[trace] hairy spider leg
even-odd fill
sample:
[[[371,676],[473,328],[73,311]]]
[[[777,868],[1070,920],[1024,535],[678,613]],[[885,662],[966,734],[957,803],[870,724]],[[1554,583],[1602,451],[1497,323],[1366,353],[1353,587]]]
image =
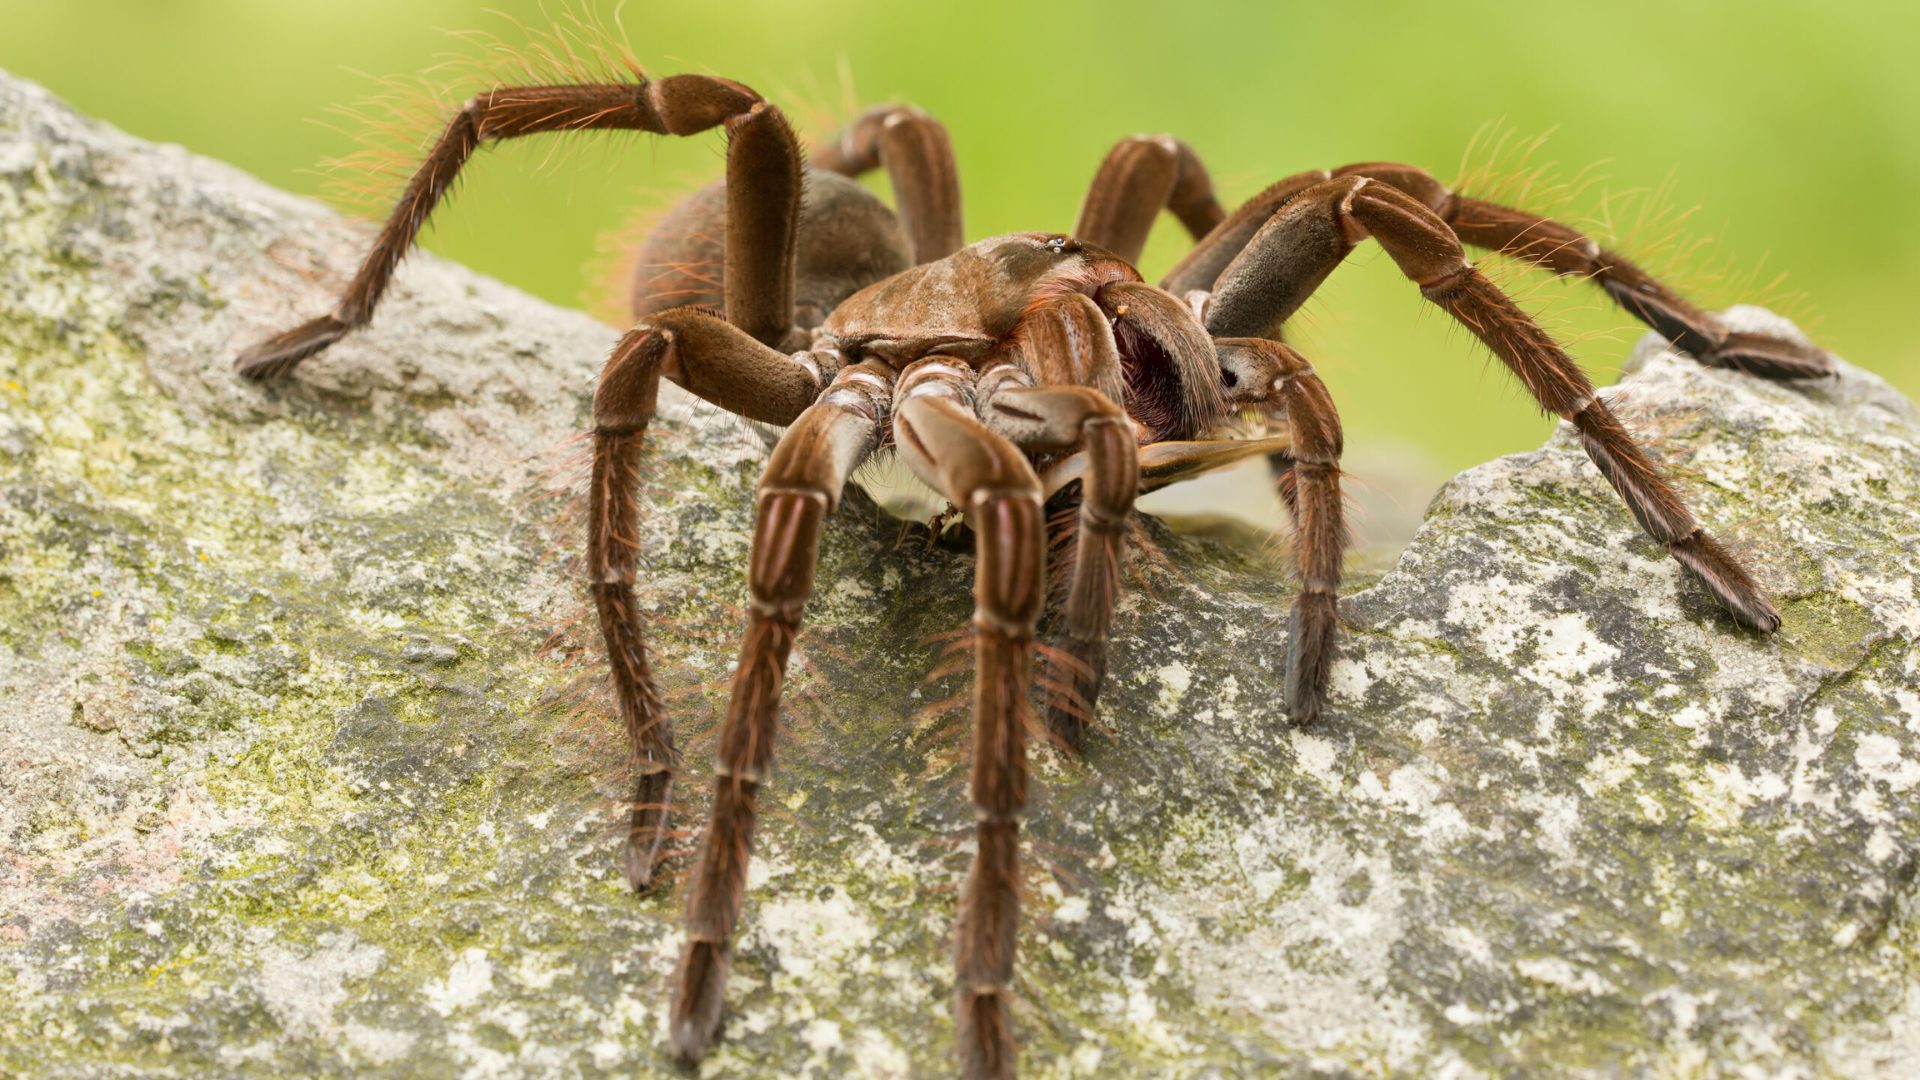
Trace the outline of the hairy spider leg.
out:
[[[1123,391],[1123,374],[1111,327],[1097,303],[1083,293],[1068,293],[1036,305],[1022,318],[1013,338],[1014,360],[985,371],[978,386],[978,415],[984,423],[1032,457],[1077,452],[1087,455],[1082,470],[1070,565],[1055,648],[1048,654],[1047,723],[1052,734],[1070,748],[1078,751],[1093,717],[1105,671],[1109,632],[1126,556],[1126,529],[1140,482],[1137,437],[1132,423],[1116,399]]]
[[[1371,162],[1303,173],[1280,180],[1247,201],[1199,243],[1162,281],[1162,286],[1179,296],[1193,290],[1212,291],[1221,273],[1280,207],[1312,186],[1333,179],[1360,176],[1399,189],[1425,204],[1450,226],[1462,243],[1510,255],[1563,276],[1577,276],[1591,280],[1622,308],[1668,340],[1675,348],[1706,365],[1731,369],[1770,379],[1816,378],[1832,374],[1833,362],[1826,352],[1784,338],[1729,330],[1623,255],[1604,248],[1573,227],[1533,212],[1455,193],[1423,169],[1400,163]]]
[[[938,121],[910,105],[889,105],[867,110],[809,156],[812,166],[852,177],[880,167],[888,173],[900,216],[908,234],[915,264],[934,262],[957,251],[965,244],[958,172],[948,130]]]
[[[1101,162],[1089,186],[1072,232],[1075,238],[1111,252],[1129,264],[1138,264],[1156,216],[1164,209],[1173,213],[1196,242],[1203,238],[1223,220],[1226,214],[1215,194],[1210,174],[1190,145],[1168,134],[1135,135],[1116,144]]]
[[[733,936],[746,882],[758,791],[770,778],[779,707],[790,651],[813,587],[821,522],[835,509],[850,475],[875,450],[892,402],[892,372],[882,364],[864,363],[842,369],[819,401],[802,412],[780,439],[758,483],[756,521],[749,572],[750,611],[716,757],[712,814],[694,865],[686,907],[686,943],[675,975],[669,1025],[672,1051],[686,1061],[699,1060],[719,1027]]]
[[[277,378],[367,322],[432,211],[452,187],[460,169],[483,143],[539,133],[613,129],[686,136],[724,125],[728,138],[725,307],[729,320],[763,343],[780,346],[792,330],[794,227],[800,197],[801,167],[797,142],[785,116],[742,84],[707,75],[677,75],[658,80],[624,83],[497,87],[476,96],[455,112],[403,192],[334,311],[253,345],[236,358],[236,369],[247,378]]]
[[[935,356],[912,364],[902,373],[894,416],[895,445],[914,473],[964,511],[976,538],[974,727],[970,793],[976,816],[977,854],[963,889],[955,935],[957,1040],[964,1076],[978,1080],[1013,1077],[1017,1061],[1009,1001],[1019,922],[1019,816],[1026,803],[1029,780],[1025,744],[1031,684],[1030,653],[1045,595],[1045,526],[1040,483],[1024,453],[976,419],[972,401],[972,374]]]
[[[1287,709],[1298,723],[1311,723],[1318,717],[1329,675],[1337,623],[1335,608],[1349,534],[1344,519],[1339,462],[1344,447],[1341,425],[1329,391],[1303,356],[1286,344],[1266,338],[1217,338],[1215,344],[1230,404],[1265,409],[1287,431],[1286,450],[1268,455],[1269,464],[1279,462],[1277,484],[1294,526],[1294,569],[1300,587],[1291,609],[1285,684]]]
[[[613,694],[639,770],[629,831],[625,873],[636,892],[650,887],[669,822],[669,797],[678,759],[660,691],[650,669],[634,587],[641,558],[638,527],[638,497],[645,431],[656,413],[659,381],[663,374],[727,410],[770,423],[788,424],[811,403],[820,388],[817,371],[760,343],[735,326],[702,309],[684,308],[659,313],[621,338],[607,361],[594,397],[593,463],[589,496],[588,574],[608,657]]]
[[[1580,434],[1586,450],[1644,530],[1661,543],[1741,624],[1768,633],[1778,628],[1779,615],[1745,569],[1696,523],[1679,495],[1600,398],[1582,371],[1538,325],[1465,259],[1459,240],[1429,206],[1395,187],[1359,175],[1316,184],[1285,203],[1221,274],[1206,310],[1207,329],[1217,337],[1270,337],[1360,241],[1371,234],[1426,297],[1475,334],[1513,372],[1544,409],[1568,421]]]
[[[1363,176],[1392,185],[1422,201],[1453,229],[1463,243],[1511,255],[1563,276],[1576,276],[1591,280],[1622,308],[1669,340],[1675,348],[1706,365],[1727,368],[1770,379],[1823,377],[1833,374],[1832,360],[1821,350],[1782,338],[1732,331],[1618,253],[1607,250],[1575,228],[1531,212],[1454,193],[1422,169],[1398,163],[1365,163],[1334,170],[1332,177]]]
[[[1184,298],[1192,292],[1211,293],[1221,274],[1280,208],[1304,190],[1328,179],[1329,174],[1321,170],[1282,178],[1254,195],[1226,216],[1195,245],[1160,281],[1160,287],[1175,296]]]

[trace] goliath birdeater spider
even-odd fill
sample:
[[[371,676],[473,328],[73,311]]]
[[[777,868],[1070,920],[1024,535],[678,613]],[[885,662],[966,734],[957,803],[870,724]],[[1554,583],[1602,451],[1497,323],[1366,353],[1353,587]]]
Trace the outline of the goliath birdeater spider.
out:
[[[856,466],[888,448],[964,515],[976,538],[972,800],[979,848],[960,903],[955,945],[957,1039],[966,1076],[1011,1076],[1016,1055],[1008,1003],[1019,916],[1019,820],[1029,781],[1024,751],[1034,638],[1045,600],[1048,500],[1078,506],[1047,726],[1066,746],[1079,747],[1100,688],[1130,516],[1137,494],[1252,455],[1269,455],[1294,524],[1297,593],[1286,638],[1285,704],[1298,724],[1320,713],[1335,642],[1335,597],[1342,570],[1341,430],[1330,396],[1304,357],[1279,340],[1282,325],[1359,242],[1374,237],[1425,297],[1470,329],[1546,409],[1567,421],[1641,527],[1743,626],[1770,634],[1780,617],[1747,571],[1711,537],[1562,349],[1463,256],[1462,244],[1502,251],[1562,275],[1583,276],[1699,362],[1778,380],[1826,375],[1826,354],[1785,340],[1735,332],[1576,230],[1534,214],[1455,193],[1412,165],[1363,164],[1283,178],[1227,215],[1194,151],[1165,134],[1124,139],[1101,162],[1071,234],[1019,233],[965,243],[954,157],[943,125],[909,106],[876,108],[807,157],[783,113],[740,83],[698,74],[635,80],[496,87],[459,107],[413,177],[335,310],[244,351],[236,366],[248,378],[277,378],[369,320],[396,267],[469,156],[487,142],[546,132],[622,129],[681,136],[725,128],[726,180],[685,201],[642,247],[633,326],[612,350],[595,393],[587,563],[615,693],[638,771],[625,868],[636,891],[654,882],[679,758],[649,664],[635,591],[642,442],[663,376],[730,413],[785,428],[758,484],[747,628],[717,750],[712,815],[694,865],[669,1022],[674,1053],[697,1060],[716,1036],[760,787],[768,779],[785,667],[812,585],[820,529]],[[1160,210],[1174,214],[1197,244],[1155,287],[1132,267]],[[1215,439],[1233,414],[1265,413],[1271,438]],[[878,167],[890,174],[897,210],[849,179]]]

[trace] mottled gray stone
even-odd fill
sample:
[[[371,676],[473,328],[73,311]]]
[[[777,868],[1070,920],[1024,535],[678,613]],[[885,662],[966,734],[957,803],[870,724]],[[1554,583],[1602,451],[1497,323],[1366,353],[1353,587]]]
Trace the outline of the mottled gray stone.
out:
[[[659,1050],[666,981],[678,944],[675,890],[636,900],[620,884],[616,804],[625,780],[614,727],[575,683],[594,667],[556,490],[578,478],[572,437],[612,331],[428,256],[411,260],[376,324],[269,390],[230,375],[235,346],[325,308],[364,244],[364,229],[218,165],[83,121],[33,85],[0,77],[0,1073],[31,1074],[673,1075]],[[1083,763],[1040,751],[1018,1018],[1031,1075],[1896,1075],[1920,1054],[1913,881],[1920,826],[1919,418],[1883,381],[1850,366],[1832,384],[1791,389],[1703,368],[1647,343],[1610,399],[1662,445],[1706,522],[1750,556],[1786,615],[1771,641],[1740,632],[1643,537],[1563,429],[1545,448],[1473,468],[1447,485],[1394,569],[1351,587],[1328,715],[1312,731],[1290,729],[1276,705],[1288,585],[1260,556],[1149,526],[1118,621],[1104,736]],[[929,678],[966,615],[970,557],[924,544],[856,497],[831,527],[750,892],[724,1038],[702,1075],[934,1075],[950,1067],[947,928],[969,851],[962,674]],[[648,591],[661,667],[695,774],[705,765],[738,627],[758,444],[734,421],[677,396],[655,442]]]

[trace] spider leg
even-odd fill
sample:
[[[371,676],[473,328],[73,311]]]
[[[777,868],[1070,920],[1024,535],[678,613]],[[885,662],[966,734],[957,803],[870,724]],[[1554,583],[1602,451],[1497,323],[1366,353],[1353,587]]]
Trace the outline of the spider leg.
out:
[[[1067,589],[1059,653],[1066,661],[1048,696],[1047,727],[1070,748],[1079,749],[1094,712],[1105,671],[1108,634],[1126,556],[1126,527],[1140,483],[1137,438],[1129,417],[1110,395],[1088,385],[1035,385],[1031,370],[1067,369],[1084,372],[1095,383],[1117,383],[1120,360],[1104,315],[1089,297],[1074,293],[1030,312],[1015,335],[1019,351],[1031,358],[1025,366],[1011,362],[988,371],[980,378],[978,415],[987,426],[1027,453],[1052,454],[1077,451],[1085,454],[1072,569]]]
[[[1285,474],[1275,477],[1294,524],[1294,567],[1300,586],[1291,611],[1286,676],[1287,708],[1298,724],[1317,720],[1329,674],[1337,619],[1335,609],[1348,533],[1344,522],[1339,463],[1344,444],[1340,423],[1328,390],[1302,355],[1281,342],[1260,338],[1228,338],[1215,340],[1223,375],[1229,384],[1231,403],[1267,406],[1284,420],[1289,436],[1287,451],[1268,455],[1270,463],[1286,461]]]
[[[936,365],[921,378],[911,365],[902,376],[894,421],[896,443],[909,468],[965,512],[976,537],[974,735],[970,793],[976,816],[977,854],[963,891],[956,931],[956,1025],[964,1075],[973,1078],[1012,1077],[1016,1055],[1009,1004],[1019,918],[1019,815],[1026,802],[1028,782],[1025,745],[1031,677],[1029,655],[1045,593],[1045,526],[1039,481],[1022,451],[975,419],[965,375]]]
[[[1745,626],[1769,633],[1778,628],[1779,616],[1747,571],[1697,524],[1676,491],[1599,397],[1582,371],[1535,322],[1466,260],[1457,236],[1427,205],[1393,186],[1356,176],[1327,181],[1302,192],[1283,206],[1224,271],[1206,309],[1206,329],[1217,337],[1269,337],[1362,238],[1372,234],[1425,296],[1475,334],[1514,373],[1542,407],[1568,421],[1580,433],[1584,447],[1647,534],[1657,540]]]
[[[1198,242],[1192,250],[1163,277],[1159,287],[1179,298],[1195,291],[1212,291],[1219,276],[1247,245],[1279,208],[1301,192],[1328,179],[1330,174],[1323,170],[1297,174],[1277,181],[1252,197],[1226,217]]]
[[[779,346],[792,331],[794,230],[800,195],[800,159],[796,139],[784,115],[744,85],[707,75],[676,75],[652,82],[498,87],[474,97],[454,114],[408,184],[334,311],[251,346],[236,359],[236,368],[245,378],[276,378],[369,321],[400,262],[470,156],[485,143],[539,133],[611,129],[686,136],[724,125],[728,135],[725,306],[729,320],[763,343]]]
[[[1596,282],[1618,304],[1699,362],[1773,379],[1822,377],[1832,374],[1832,359],[1823,351],[1790,340],[1730,330],[1620,254],[1603,248],[1579,231],[1544,216],[1454,193],[1423,169],[1396,163],[1361,163],[1329,171],[1306,172],[1280,180],[1244,203],[1164,277],[1162,287],[1177,295],[1212,290],[1221,274],[1279,208],[1308,188],[1331,179],[1362,176],[1408,193],[1439,215],[1463,243],[1512,255],[1560,275],[1586,277]]]
[[[1204,164],[1188,144],[1170,135],[1135,135],[1116,144],[1103,159],[1089,187],[1071,234],[1082,241],[1105,249],[1130,264],[1138,263],[1154,220],[1162,209],[1172,212],[1198,242],[1226,217]]]
[[[854,177],[878,167],[887,170],[916,264],[936,261],[960,249],[965,243],[962,225],[962,205],[956,161],[947,130],[940,122],[911,106],[891,105],[868,110],[810,156],[814,167]]]
[[[780,439],[758,484],[756,521],[749,575],[750,613],[716,756],[713,811],[694,868],[686,911],[686,942],[676,973],[670,1015],[670,1041],[675,1054],[688,1062],[700,1058],[718,1029],[733,937],[745,887],[758,791],[770,777],[780,698],[789,654],[813,585],[821,522],[835,507],[851,472],[872,453],[891,403],[891,373],[884,365],[868,363],[843,369],[818,403],[806,409]]]
[[[606,363],[594,399],[593,463],[589,499],[588,573],[608,659],[617,708],[629,738],[638,775],[629,830],[625,873],[636,892],[649,888],[668,825],[671,786],[678,759],[661,695],[649,665],[634,587],[640,558],[638,543],[638,492],[644,435],[656,411],[659,380],[663,374],[732,411],[772,423],[789,423],[818,393],[818,375],[798,361],[773,351],[714,315],[694,308],[664,312],[623,336]]]
[[[1367,163],[1334,170],[1333,177],[1364,176],[1401,189],[1432,208],[1466,244],[1508,254],[1560,275],[1585,277],[1601,287],[1618,305],[1669,340],[1675,347],[1706,365],[1727,368],[1770,379],[1825,377],[1834,373],[1831,359],[1824,351],[1781,338],[1732,331],[1618,253],[1607,250],[1574,228],[1532,212],[1453,193],[1424,170],[1403,164]]]

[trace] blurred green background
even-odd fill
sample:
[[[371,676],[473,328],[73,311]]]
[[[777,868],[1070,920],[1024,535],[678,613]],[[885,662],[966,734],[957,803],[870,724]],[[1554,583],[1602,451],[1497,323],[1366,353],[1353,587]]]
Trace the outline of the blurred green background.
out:
[[[970,236],[1071,226],[1087,177],[1112,141],[1138,131],[1174,131],[1201,150],[1229,204],[1289,172],[1377,158],[1419,163],[1452,180],[1474,135],[1490,124],[1525,138],[1553,132],[1532,163],[1559,162],[1565,175],[1605,161],[1605,182],[1545,205],[1589,226],[1607,213],[1632,218],[1639,204],[1619,193],[1665,187],[1656,204],[1670,214],[1698,205],[1682,235],[1712,242],[1689,261],[1671,245],[1647,259],[1707,306],[1805,293],[1791,308],[1827,346],[1920,396],[1920,349],[1907,319],[1920,283],[1920,7],[1906,2],[1524,4],[1132,3],[628,2],[620,16],[637,56],[658,74],[697,69],[736,77],[789,106],[814,139],[854,101],[912,100],[948,122],[960,154]],[[515,0],[0,0],[0,66],[41,82],[86,111],[148,139],[176,141],[299,192],[323,192],[319,162],[355,148],[328,109],[371,94],[374,75],[419,73],[458,45],[444,31],[477,28],[513,35],[501,13],[540,26],[566,6]],[[1435,477],[1491,456],[1536,446],[1548,424],[1468,338],[1423,302],[1371,245],[1330,281],[1295,333],[1337,395],[1355,457],[1396,454]],[[613,136],[549,160],[550,144],[503,146],[480,158],[427,240],[432,248],[557,302],[580,304],[597,236],[720,172],[721,142]],[[1640,330],[1586,288],[1516,275],[1513,283],[1604,383]],[[1144,262],[1149,278],[1176,259],[1185,238],[1164,220]],[[1785,270],[1785,287],[1757,287]]]

